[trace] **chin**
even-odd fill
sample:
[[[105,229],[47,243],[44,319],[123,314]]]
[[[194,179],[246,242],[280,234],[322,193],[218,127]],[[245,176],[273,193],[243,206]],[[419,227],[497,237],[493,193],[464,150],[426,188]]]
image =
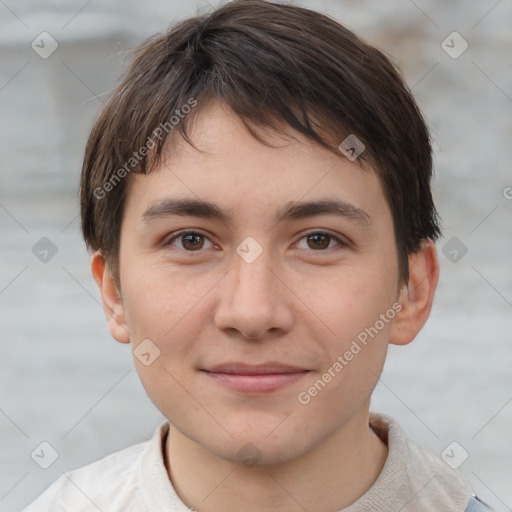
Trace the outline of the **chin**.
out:
[[[250,467],[254,466],[273,465],[290,462],[312,448],[315,443],[313,439],[309,440],[306,438],[307,424],[299,427],[291,422],[285,425],[288,420],[277,419],[273,417],[266,421],[249,421],[245,422],[239,421],[236,427],[232,424],[228,430],[234,436],[227,441],[224,436],[220,439],[214,440],[210,437],[203,441],[210,446],[204,446],[220,457],[237,464],[242,464]]]
[[[248,467],[272,466],[289,462],[301,455],[301,447],[295,446],[296,440],[291,440],[286,446],[279,440],[273,442],[263,438],[261,440],[239,439],[235,439],[227,446],[219,447],[219,451],[213,451],[216,455],[234,464],[242,465]]]

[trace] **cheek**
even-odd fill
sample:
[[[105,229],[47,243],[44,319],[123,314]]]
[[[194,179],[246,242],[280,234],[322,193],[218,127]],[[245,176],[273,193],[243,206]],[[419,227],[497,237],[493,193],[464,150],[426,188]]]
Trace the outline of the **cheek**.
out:
[[[347,272],[329,279],[328,286],[323,293],[316,295],[312,303],[322,312],[330,328],[335,334],[335,338],[346,342],[356,338],[358,334],[374,325],[377,320],[391,308],[395,300],[394,290],[396,286],[392,278],[388,278],[378,263],[374,268],[366,266],[360,269],[354,268]],[[388,320],[383,327],[379,322],[379,331],[389,332],[390,325]]]
[[[148,395],[158,407],[165,405],[162,401],[171,396],[176,397],[175,403],[180,404],[184,388],[189,389],[192,385],[190,367],[199,366],[199,356],[196,341],[201,339],[201,334],[211,320],[209,316],[209,297],[221,276],[204,273],[196,276],[192,268],[178,270],[167,265],[149,263],[140,268],[140,272],[135,265],[123,283],[125,311],[136,368],[142,383]],[[147,367],[137,356],[144,348],[144,344],[138,349],[139,344],[148,339],[156,345],[158,357]]]
[[[338,403],[357,403],[368,398],[381,372],[385,359],[393,320],[397,312],[392,307],[395,302],[393,272],[389,275],[383,271],[382,264],[378,263],[374,267],[366,266],[364,270],[358,271],[354,269],[349,273],[330,280],[328,289],[322,298],[318,295],[315,303],[323,319],[330,329],[330,335],[324,339],[325,365],[319,375],[315,375],[315,386],[306,391],[305,401],[319,392],[317,406],[325,405],[332,400]]]
[[[192,383],[189,367],[194,365],[194,340],[199,339],[206,320],[202,315],[203,299],[212,285],[207,277],[200,279],[191,278],[184,273],[149,265],[138,273],[133,266],[131,276],[126,276],[123,286],[125,295],[124,302],[136,370],[147,394],[159,410],[165,415],[170,415],[175,407],[183,417],[192,412],[184,406],[190,398],[185,389],[191,389]],[[150,357],[145,358],[140,355],[150,352]],[[168,397],[174,397],[171,402]]]
[[[363,275],[354,273],[350,276],[331,281],[328,293],[323,294],[323,300],[318,295],[316,305],[323,313],[323,319],[333,333],[323,338],[324,364],[321,370],[315,373],[303,388],[297,398],[300,405],[305,405],[304,414],[315,417],[324,417],[323,421],[344,422],[353,414],[369,399],[381,372],[385,360],[392,323],[394,316],[392,288],[387,287],[388,293],[382,293],[381,286],[385,286],[383,278],[377,279],[375,275],[368,273]]]
[[[196,276],[194,271],[173,268],[167,265],[157,264],[153,265],[149,263],[140,268],[134,266],[130,275],[126,277],[123,287],[125,291],[124,302],[130,333],[135,336],[135,343],[139,337],[153,337],[161,343],[164,350],[168,339],[175,338],[180,331],[198,328],[201,324],[198,318],[201,312],[201,302],[219,278],[206,273]]]

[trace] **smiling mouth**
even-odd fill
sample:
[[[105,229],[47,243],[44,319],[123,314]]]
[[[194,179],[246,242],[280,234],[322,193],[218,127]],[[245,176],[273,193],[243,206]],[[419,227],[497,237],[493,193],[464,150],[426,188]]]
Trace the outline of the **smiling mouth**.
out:
[[[263,368],[249,370],[245,369],[235,370],[233,369],[218,371],[201,370],[211,381],[234,391],[245,393],[270,393],[279,390],[292,384],[303,378],[308,372],[308,370],[289,369],[279,369]]]

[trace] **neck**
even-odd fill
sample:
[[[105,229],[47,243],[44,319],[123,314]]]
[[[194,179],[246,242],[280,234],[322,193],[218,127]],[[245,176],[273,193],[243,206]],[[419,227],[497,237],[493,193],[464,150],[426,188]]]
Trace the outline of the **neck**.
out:
[[[343,509],[355,502],[372,486],[383,468],[388,452],[387,447],[369,426],[368,410],[357,414],[339,431],[296,459],[279,464],[249,467],[218,457],[181,433],[171,424],[165,448],[168,464],[169,476],[177,493],[185,504],[200,512],[216,512],[220,510],[240,509],[249,512],[267,510],[278,512],[313,510],[320,512],[330,512]]]

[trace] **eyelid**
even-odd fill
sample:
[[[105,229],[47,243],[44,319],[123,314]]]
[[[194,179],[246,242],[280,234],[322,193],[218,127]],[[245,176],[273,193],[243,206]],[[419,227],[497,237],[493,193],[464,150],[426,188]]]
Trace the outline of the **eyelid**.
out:
[[[298,239],[296,243],[302,240],[306,236],[315,234],[326,235],[333,239],[337,242],[339,246],[344,247],[348,247],[352,245],[352,242],[346,237],[340,234],[333,232],[329,230],[320,228],[310,229],[300,233]],[[316,252],[320,253],[329,251],[329,249],[325,249],[323,250],[317,250],[319,251],[312,250],[312,252]],[[335,248],[330,249],[336,249]]]
[[[171,233],[170,237],[165,237],[162,243],[162,245],[166,247],[172,245],[172,242],[177,239],[186,235],[193,234],[201,235],[202,236],[209,241],[213,246],[217,245],[210,239],[209,235],[205,234],[201,229],[194,229],[188,228]],[[178,248],[178,249],[188,253],[192,253],[196,252],[199,253],[203,250],[193,251],[187,251],[183,249]]]
[[[344,236],[326,229],[318,228],[311,228],[300,233],[296,244],[309,235],[319,234],[322,235],[326,235],[337,242],[339,247],[349,247],[352,243],[349,239]],[[172,242],[179,238],[189,234],[197,234],[202,236],[209,241],[213,245],[217,245],[210,239],[209,235],[205,234],[201,229],[194,229],[188,228],[172,233],[170,237],[166,237],[162,243],[164,246],[168,246],[172,245]],[[334,248],[318,250],[311,250],[311,252],[327,252],[337,247]],[[198,253],[203,252],[202,249],[195,251],[187,251],[184,249],[179,249],[185,252],[192,253]]]

